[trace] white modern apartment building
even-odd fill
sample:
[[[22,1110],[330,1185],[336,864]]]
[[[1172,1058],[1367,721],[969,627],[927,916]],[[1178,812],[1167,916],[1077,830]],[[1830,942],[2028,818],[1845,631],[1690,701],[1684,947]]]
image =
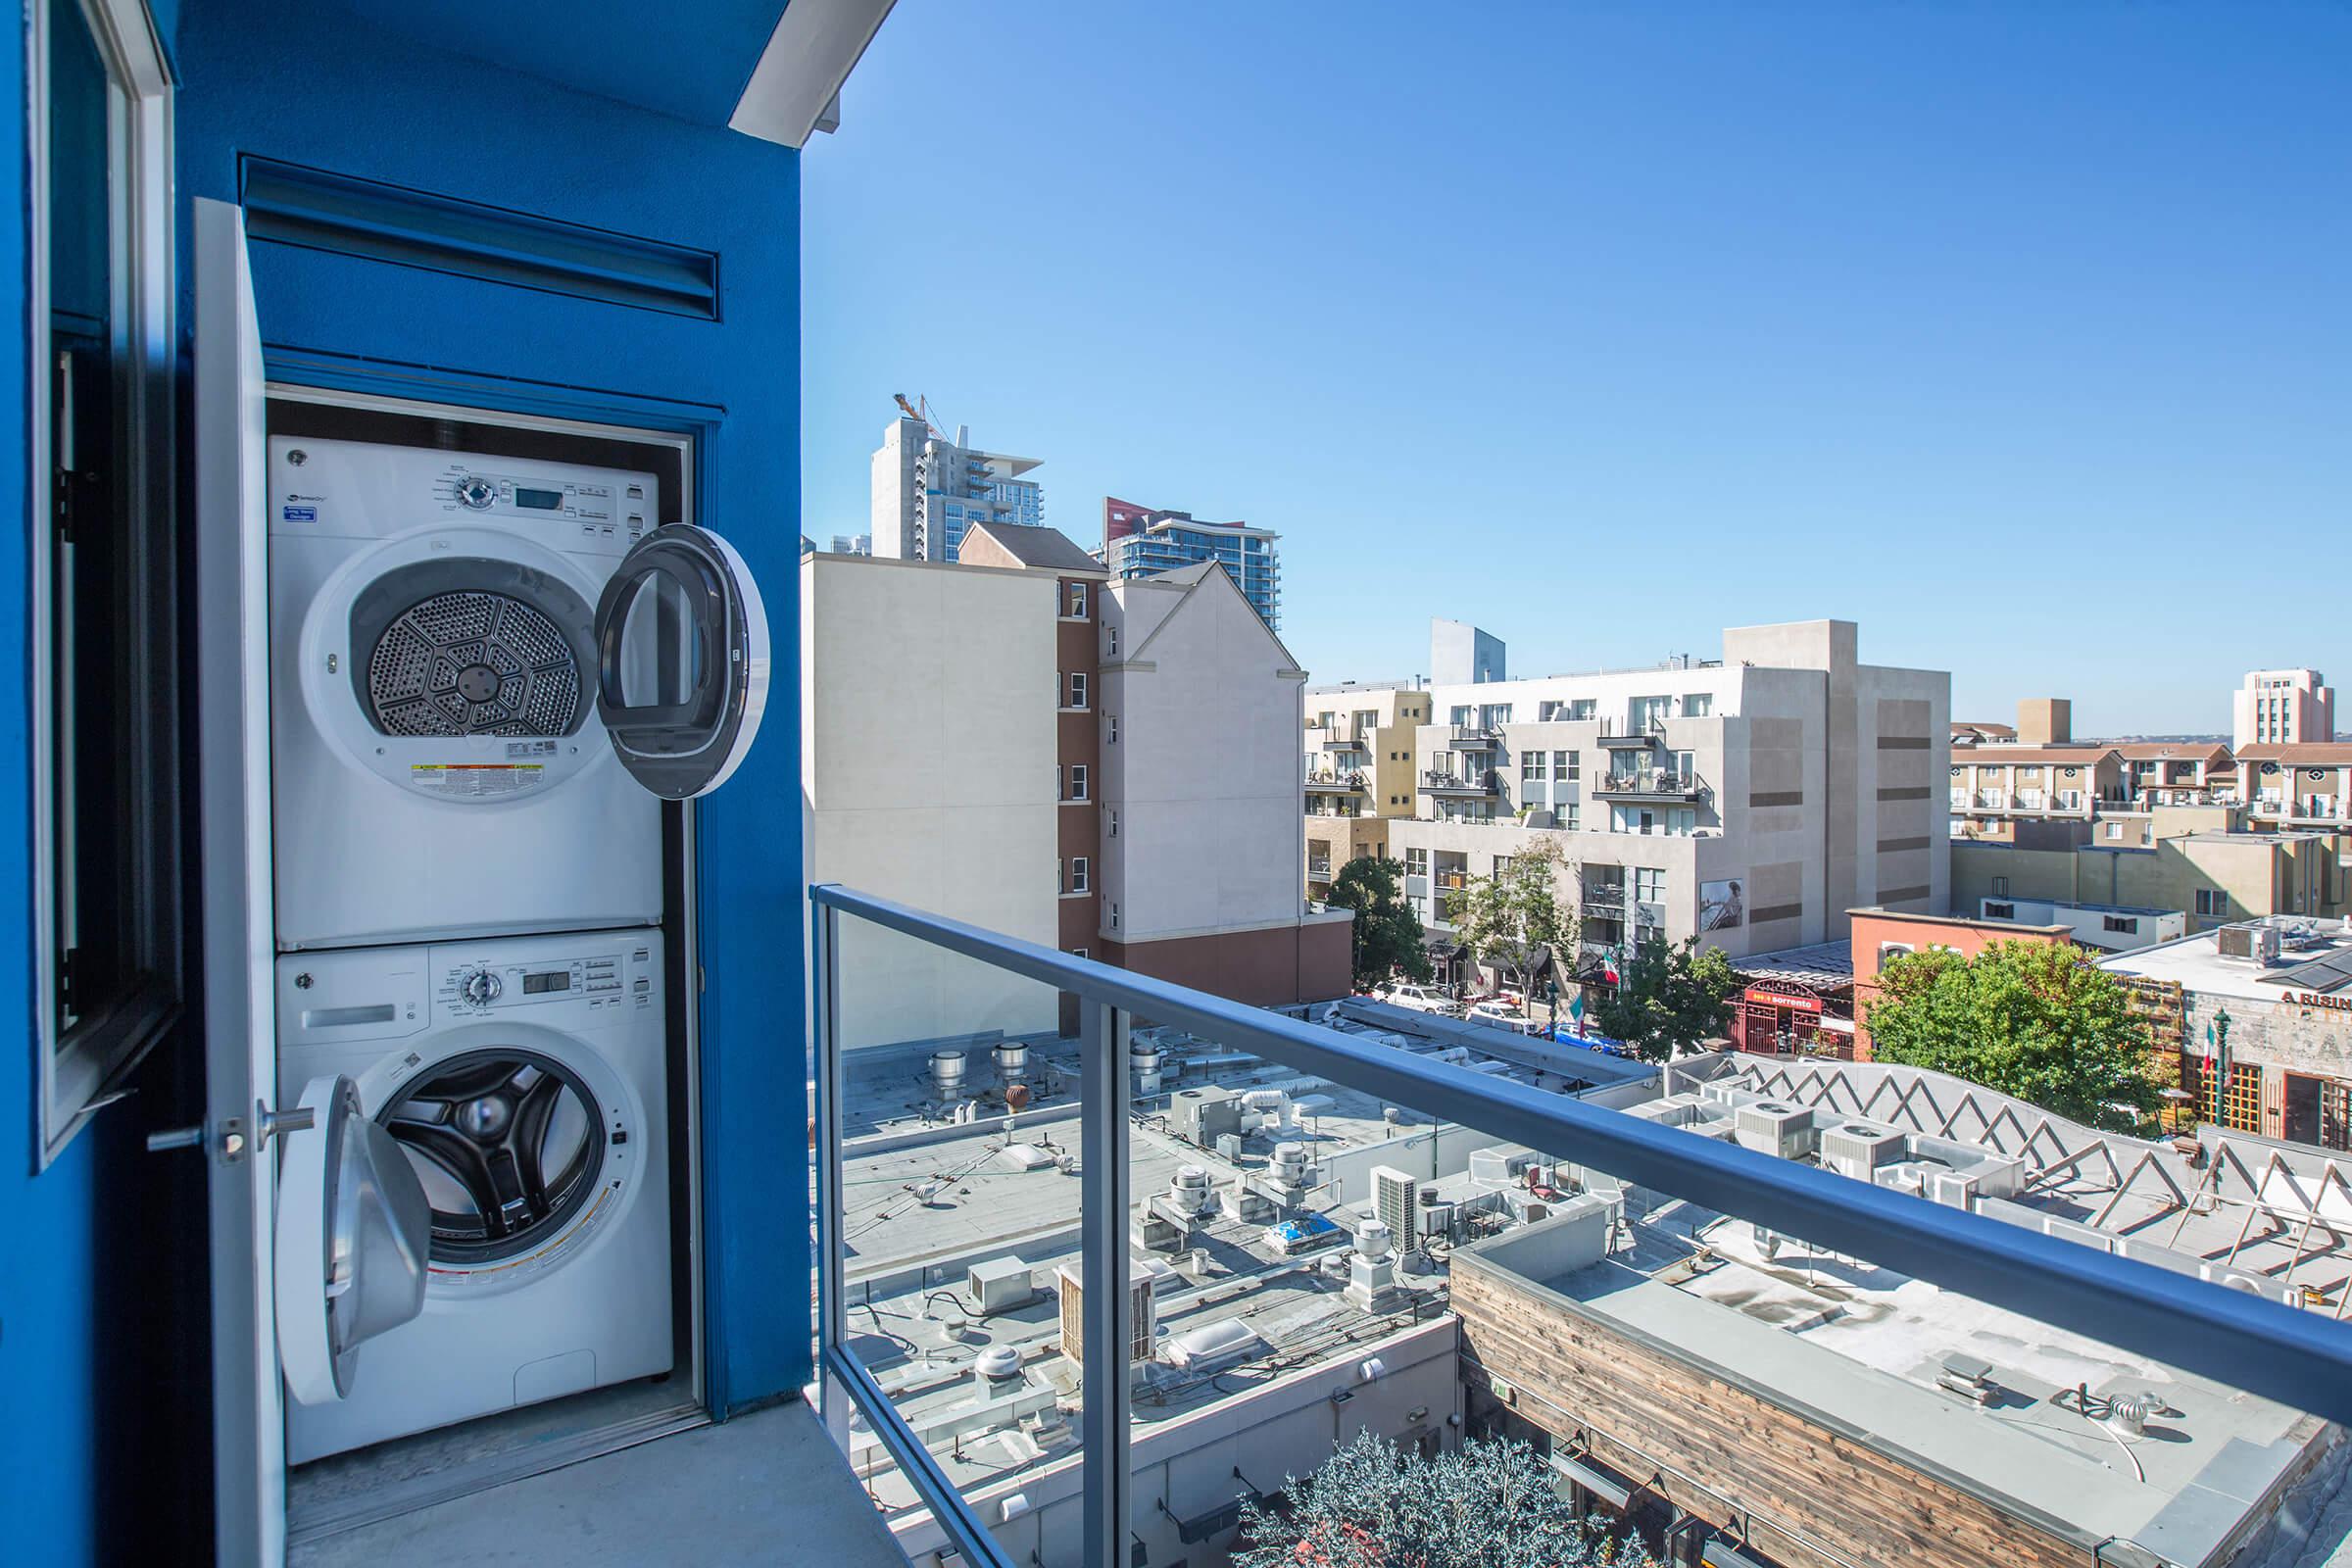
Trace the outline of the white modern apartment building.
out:
[[[1039,466],[1039,461],[971,448],[968,427],[958,426],[953,442],[926,419],[905,416],[889,424],[871,461],[870,554],[883,558],[956,563],[965,529],[989,521],[1035,527],[1043,524],[1042,487],[1022,476]]]
[[[2319,670],[2304,667],[2249,671],[2242,686],[2232,694],[2234,751],[2257,745],[2326,744],[2334,740],[2334,694]]]
[[[1692,934],[1739,956],[1843,938],[1848,908],[1864,906],[1940,913],[1949,896],[1949,818],[1943,792],[1950,755],[1949,674],[1861,663],[1853,622],[1818,621],[1726,630],[1720,662],[1678,661],[1664,667],[1429,687],[1430,720],[1415,733],[1414,814],[1385,822],[1388,855],[1404,862],[1406,894],[1429,923],[1442,922],[1448,894],[1545,840],[1558,845],[1569,870],[1562,897],[1579,910],[1587,956],[1627,947],[1652,932],[1672,942]],[[1310,689],[1309,710],[1339,709],[1353,687]]]
[[[1224,568],[1206,562],[1166,573],[1106,584],[1102,611],[1102,957],[1125,967],[1247,1001],[1336,996],[1347,991],[1351,946],[1349,914],[1308,910],[1298,877],[1303,841],[1297,758],[1305,675]]]

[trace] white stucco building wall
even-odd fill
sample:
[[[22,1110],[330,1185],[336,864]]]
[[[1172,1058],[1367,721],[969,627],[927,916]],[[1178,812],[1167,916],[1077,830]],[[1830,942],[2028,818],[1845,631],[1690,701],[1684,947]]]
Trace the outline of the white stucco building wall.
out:
[[[803,790],[811,881],[840,883],[1050,947],[1057,937],[1055,711],[1046,695],[1056,673],[1054,574],[847,556],[809,555],[802,561]],[[846,1046],[1054,1028],[1057,999],[1051,991],[845,916],[841,957],[841,1016]]]

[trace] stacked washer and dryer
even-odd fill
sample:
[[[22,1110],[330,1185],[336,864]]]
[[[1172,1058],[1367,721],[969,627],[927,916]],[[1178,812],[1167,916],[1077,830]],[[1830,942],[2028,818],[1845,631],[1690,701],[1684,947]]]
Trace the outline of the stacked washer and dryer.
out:
[[[279,1104],[356,1102],[335,1146],[288,1139],[277,1236],[288,1458],[296,1463],[526,1403],[669,1371],[673,1363],[671,1228],[684,1215],[669,1183],[670,1014],[665,994],[661,804],[708,792],[733,771],[757,731],[766,686],[766,627],[750,574],[725,541],[691,525],[663,525],[654,473],[351,441],[275,436],[269,443],[272,831]],[[329,1281],[326,1318],[315,1299],[319,1269]],[[336,1277],[367,1279],[338,1302]],[[324,1174],[298,1183],[295,1160]]]

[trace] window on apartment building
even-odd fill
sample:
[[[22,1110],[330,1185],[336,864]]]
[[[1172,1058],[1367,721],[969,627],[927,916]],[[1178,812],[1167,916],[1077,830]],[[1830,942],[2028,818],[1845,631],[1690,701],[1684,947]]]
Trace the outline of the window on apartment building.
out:
[[[1998,920],[2013,920],[2015,916],[2015,906],[2009,903],[1987,900],[1983,906],[1984,918]]]
[[[1474,708],[1465,705],[1452,708],[1450,711],[1450,723],[1456,726],[1467,726],[1473,722]]]
[[[2196,889],[2194,893],[2194,912],[2201,916],[2224,916],[2228,914],[2228,896],[2224,891],[2217,889]]]
[[[1117,902],[1111,901],[1106,904],[1107,912],[1106,917],[1108,929],[1116,931],[1120,928],[1121,916],[1120,907]]]
[[[1088,678],[1085,672],[1071,672],[1068,677],[1067,706],[1073,710],[1085,710],[1088,706]]]
[[[1908,944],[1893,942],[1881,943],[1878,953],[1879,960],[1883,964],[1887,958],[1898,956],[1907,956],[1913,953],[1913,948]]]
[[[1561,825],[1566,831],[1581,831],[1580,808],[1578,803],[1570,802],[1559,808]]]
[[[1429,854],[1426,848],[1416,847],[1408,847],[1404,853],[1404,863],[1406,874],[1412,876],[1427,876],[1429,869],[1428,858]]]
[[[1116,658],[1118,651],[1118,634],[1116,626],[1106,624],[1103,628],[1105,657]]]
[[[2010,890],[2010,878],[1997,875],[1991,878],[1991,894],[1996,897],[2008,897]]]
[[[1429,898],[1422,894],[1407,895],[1407,902],[1417,920],[1426,925],[1431,918]]]
[[[1578,782],[1581,778],[1581,754],[1574,751],[1557,751],[1552,754],[1553,772],[1558,782]]]
[[[1067,892],[1074,895],[1085,895],[1090,889],[1090,864],[1087,857],[1070,858]]]
[[[1508,856],[1498,855],[1493,858],[1492,876],[1496,882],[1504,879],[1508,874],[1513,858]]]
[[[1070,764],[1068,768],[1068,794],[1066,798],[1073,802],[1083,802],[1089,799],[1090,770],[1088,764]]]
[[[1085,947],[1076,947],[1067,950],[1069,955],[1085,960],[1090,956],[1089,950]]]
[[[1065,614],[1072,618],[1085,619],[1088,613],[1088,588],[1084,582],[1072,582],[1067,585],[1066,594]]]
[[[1634,897],[1638,903],[1659,903],[1663,901],[1665,873],[1662,868],[1638,867],[1633,870]]]
[[[1694,693],[1687,695],[1683,698],[1683,713],[1688,717],[1710,716],[1712,711],[1712,693]]]
[[[117,1080],[171,1028],[180,1004],[177,635],[172,623],[177,538],[172,508],[170,286],[172,252],[168,74],[150,34],[93,28],[84,5],[46,0],[33,6],[30,111],[47,143],[33,192],[34,233],[46,242],[30,256],[33,308],[47,317],[29,391],[32,439],[49,445],[48,462],[35,461],[29,553],[33,743],[41,748],[32,773],[37,1009],[34,1024],[39,1163],[54,1156]]]
[[[1688,750],[1673,753],[1673,770],[1679,779],[1687,780],[1694,776],[1694,753]]]
[[[2139,926],[2138,917],[2109,915],[2104,917],[2103,927],[2107,933],[2133,935],[2137,934]]]
[[[2112,840],[2120,840],[2122,836],[2122,823],[2110,821],[2105,824],[2105,836]]]
[[[1521,753],[1521,782],[1542,782],[1545,780],[1547,768],[1547,754],[1543,751],[1532,750]]]
[[[1106,808],[1106,837],[1115,838],[1119,836],[1119,812],[1116,807]]]
[[[1105,744],[1114,745],[1118,743],[1118,720],[1116,714],[1105,715]]]

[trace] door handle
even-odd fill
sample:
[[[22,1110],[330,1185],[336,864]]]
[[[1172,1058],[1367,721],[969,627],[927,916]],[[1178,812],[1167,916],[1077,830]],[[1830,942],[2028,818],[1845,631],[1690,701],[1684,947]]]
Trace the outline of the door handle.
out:
[[[279,1111],[257,1100],[253,1123],[256,1141],[265,1148],[270,1137],[313,1128],[316,1124],[316,1108],[304,1106]],[[200,1124],[149,1133],[144,1144],[149,1152],[207,1147],[210,1142],[207,1125]],[[218,1128],[218,1152],[224,1162],[235,1163],[242,1159],[247,1148],[246,1122],[242,1117],[223,1118]]]

